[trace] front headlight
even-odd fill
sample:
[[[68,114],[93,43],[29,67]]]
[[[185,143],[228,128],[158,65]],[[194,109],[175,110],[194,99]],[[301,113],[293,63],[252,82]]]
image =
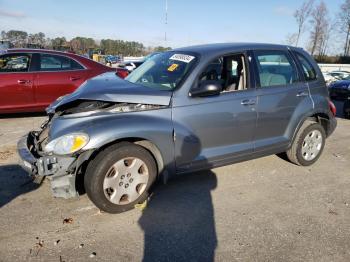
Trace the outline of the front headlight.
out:
[[[89,137],[87,134],[81,133],[73,133],[71,134],[65,135],[53,140],[46,145],[44,149],[47,152],[52,152],[55,154],[60,155],[64,155],[71,154],[83,148],[89,141]]]
[[[125,103],[121,103],[110,109],[109,108],[109,112],[114,113],[130,112],[141,111],[156,109],[158,109],[162,107],[163,106],[148,104],[143,104]]]
[[[350,90],[350,83],[347,87],[348,90]]]

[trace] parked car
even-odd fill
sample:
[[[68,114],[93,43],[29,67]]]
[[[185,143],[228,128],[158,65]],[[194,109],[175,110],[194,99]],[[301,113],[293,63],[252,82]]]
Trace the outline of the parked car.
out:
[[[31,49],[10,49],[0,56],[0,113],[31,112],[44,111],[46,107],[59,97],[72,92],[89,78],[93,77],[106,72],[115,70],[95,62],[85,57],[70,53],[49,50]]]
[[[330,75],[338,79],[343,79],[350,76],[350,72],[348,71],[344,71],[341,70],[337,71],[333,71],[329,72]]]
[[[124,79],[125,78],[130,74],[128,73],[130,73],[128,69],[121,67],[117,67],[116,70],[117,77],[118,75],[119,77]]]
[[[106,64],[111,64],[109,65],[115,64],[120,62],[121,60],[119,56],[107,55],[105,58]]]
[[[107,212],[116,213],[128,210],[146,199],[153,183],[160,178],[164,181],[175,175],[213,168],[263,156],[285,152],[290,161],[300,166],[309,166],[318,160],[324,148],[326,139],[336,127],[335,108],[329,97],[321,71],[311,56],[301,49],[279,45],[263,44],[237,44],[215,44],[182,48],[162,53],[148,60],[133,72],[124,80],[109,73],[90,79],[75,92],[52,104],[47,110],[49,117],[40,130],[31,132],[18,141],[18,150],[23,168],[38,177],[50,177],[53,196],[69,198],[78,194],[76,185],[82,180],[88,196],[97,207]]]
[[[328,86],[329,92],[331,99],[348,100],[346,99],[350,98],[350,75],[342,80],[340,80],[333,82]]]
[[[339,78],[331,75],[330,73],[326,72],[325,73],[324,71],[323,76],[327,85],[329,85],[334,82],[339,80]]]
[[[131,72],[138,67],[144,62],[142,61],[132,61],[128,62],[124,62],[120,64],[120,67],[126,68],[129,72]]]

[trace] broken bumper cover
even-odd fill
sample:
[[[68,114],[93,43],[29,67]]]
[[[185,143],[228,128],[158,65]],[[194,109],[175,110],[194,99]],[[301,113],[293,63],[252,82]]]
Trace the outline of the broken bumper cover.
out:
[[[17,150],[20,157],[20,161],[19,163],[22,168],[27,172],[32,175],[36,175],[38,174],[36,164],[37,159],[36,159],[30,151],[27,143],[29,137],[29,133],[28,135],[24,136],[18,141],[17,146]]]
[[[77,159],[75,157],[50,155],[46,156],[41,156],[36,153],[36,135],[32,132],[25,136],[20,139],[17,144],[17,150],[20,157],[20,161],[19,163],[23,169],[33,176],[37,176],[48,177],[51,181],[51,186],[52,192],[55,197],[59,197],[68,198],[77,196],[77,192],[75,188],[75,172],[69,172],[74,170],[74,163]]]

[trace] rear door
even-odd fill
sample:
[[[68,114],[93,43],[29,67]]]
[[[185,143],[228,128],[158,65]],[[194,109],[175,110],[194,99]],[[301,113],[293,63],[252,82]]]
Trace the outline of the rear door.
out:
[[[30,108],[36,107],[35,106],[33,91],[33,74],[29,71],[32,55],[25,53],[14,53],[10,54],[7,54],[0,56],[0,112],[4,113],[13,112],[19,112],[26,111]]]
[[[35,76],[35,98],[37,105],[46,107],[59,97],[71,93],[86,80],[88,73],[86,69],[81,64],[67,56],[47,53],[36,53],[35,57],[37,61],[37,72]]]
[[[258,116],[255,137],[255,151],[269,151],[274,152],[280,150],[284,150],[289,143],[295,129],[295,122],[299,120],[302,113],[312,109],[312,101],[310,97],[308,86],[303,82],[298,74],[297,67],[289,51],[287,50],[260,50],[254,52],[254,58],[256,70],[258,102],[256,108]]]

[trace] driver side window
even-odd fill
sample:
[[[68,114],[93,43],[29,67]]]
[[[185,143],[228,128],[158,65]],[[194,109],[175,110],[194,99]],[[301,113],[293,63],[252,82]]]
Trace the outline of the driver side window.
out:
[[[217,81],[222,88],[222,92],[227,92],[238,91],[247,89],[247,69],[245,57],[243,54],[236,54],[234,55],[224,56],[214,60],[210,63],[204,71],[200,74],[199,81]]]

